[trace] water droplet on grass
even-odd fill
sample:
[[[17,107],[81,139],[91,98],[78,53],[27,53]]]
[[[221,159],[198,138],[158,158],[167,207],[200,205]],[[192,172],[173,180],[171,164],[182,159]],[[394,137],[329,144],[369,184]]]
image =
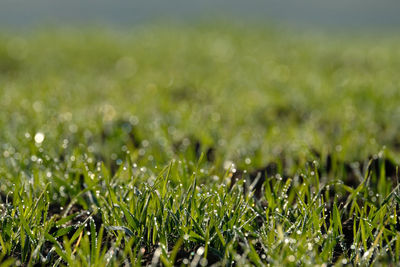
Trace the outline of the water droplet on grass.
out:
[[[289,257],[288,255],[288,259],[290,262],[294,262],[295,260],[295,256],[294,255],[290,255]]]
[[[200,247],[198,248],[196,253],[201,256],[201,254],[202,256],[205,250],[204,247]]]
[[[45,135],[41,132],[37,132],[34,137],[34,139],[37,144],[41,144],[44,140],[45,139]]]
[[[208,262],[209,261],[205,258],[202,258],[200,261],[200,265],[203,266],[207,266]]]

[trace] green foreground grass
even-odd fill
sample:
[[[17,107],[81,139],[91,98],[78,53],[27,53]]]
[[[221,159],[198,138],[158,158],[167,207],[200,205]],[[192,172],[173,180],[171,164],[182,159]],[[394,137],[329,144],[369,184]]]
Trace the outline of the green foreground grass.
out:
[[[146,27],[121,31],[62,29],[0,35],[0,266],[42,266],[195,265],[267,265],[286,266],[398,264],[400,257],[400,224],[398,216],[400,204],[397,169],[400,153],[400,38],[396,36],[330,36],[254,27],[220,25],[215,26],[181,27]]]

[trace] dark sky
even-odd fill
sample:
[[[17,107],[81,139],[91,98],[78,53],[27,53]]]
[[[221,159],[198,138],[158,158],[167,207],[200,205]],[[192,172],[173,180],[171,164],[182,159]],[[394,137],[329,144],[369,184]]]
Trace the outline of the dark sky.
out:
[[[236,21],[249,20],[283,23],[283,24],[310,27],[349,29],[353,28],[380,29],[400,29],[400,0],[228,0],[144,0],[140,1],[126,0],[0,0],[0,28],[26,28],[44,25],[60,25],[101,24],[119,26],[128,26],[157,21],[171,20],[184,22],[188,21],[222,16]]]

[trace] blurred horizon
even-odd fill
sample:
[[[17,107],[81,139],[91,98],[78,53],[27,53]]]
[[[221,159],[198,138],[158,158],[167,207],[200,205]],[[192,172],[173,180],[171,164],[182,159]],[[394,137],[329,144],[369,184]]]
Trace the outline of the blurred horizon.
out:
[[[390,0],[375,1],[369,0],[337,0],[332,2],[312,0],[286,1],[266,0],[268,1],[255,0],[243,1],[237,0],[225,1],[205,0],[201,1],[161,0],[149,0],[145,2],[137,2],[122,0],[108,1],[104,0],[92,1],[81,1],[77,0],[63,1],[41,0],[34,1],[12,0],[3,0],[0,6],[0,30],[9,29],[33,29],[45,26],[66,26],[97,25],[111,27],[127,27],[158,22],[169,22],[188,23],[220,18],[237,23],[246,22],[273,24],[310,29],[349,31],[353,30],[374,31],[397,31],[400,27],[400,1]]]

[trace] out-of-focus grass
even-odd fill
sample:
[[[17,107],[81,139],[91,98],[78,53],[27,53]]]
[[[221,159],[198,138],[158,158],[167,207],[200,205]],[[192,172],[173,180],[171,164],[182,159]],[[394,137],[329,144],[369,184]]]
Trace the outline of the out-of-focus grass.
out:
[[[130,31],[82,30],[52,30],[23,34],[3,34],[0,38],[0,194],[0,261],[11,264],[77,264],[88,265],[132,263],[137,264],[161,263],[168,265],[195,262],[202,264],[217,262],[224,264],[281,264],[364,263],[399,260],[400,246],[397,215],[399,197],[393,167],[399,160],[400,138],[400,75],[400,39],[395,36],[330,36],[245,26],[208,25],[195,27],[146,27]],[[247,174],[271,162],[277,162],[280,176],[268,172],[260,186],[261,196],[252,197],[244,181],[232,182],[236,170],[251,180],[255,178]],[[359,171],[354,182],[354,168]]]

